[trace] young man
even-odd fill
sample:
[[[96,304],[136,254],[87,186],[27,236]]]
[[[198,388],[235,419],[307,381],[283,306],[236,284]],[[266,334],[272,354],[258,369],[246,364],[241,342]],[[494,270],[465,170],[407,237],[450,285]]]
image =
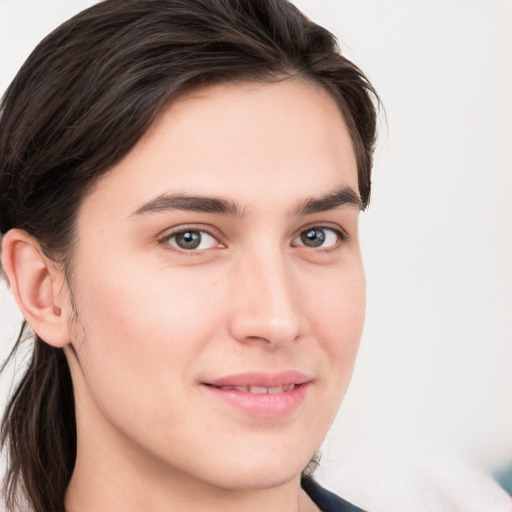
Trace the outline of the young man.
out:
[[[5,97],[0,128],[0,227],[4,235],[2,257],[6,278],[35,337],[33,360],[6,410],[2,434],[11,456],[6,488],[8,505],[13,508],[21,488],[33,510],[104,511],[124,510],[273,511],[358,510],[351,505],[319,488],[311,479],[310,463],[337,411],[350,379],[364,320],[365,284],[358,238],[358,213],[368,204],[375,129],[374,90],[359,70],[339,53],[333,37],[286,2],[271,0],[124,1],[107,0],[76,16],[45,39],[27,61]]]

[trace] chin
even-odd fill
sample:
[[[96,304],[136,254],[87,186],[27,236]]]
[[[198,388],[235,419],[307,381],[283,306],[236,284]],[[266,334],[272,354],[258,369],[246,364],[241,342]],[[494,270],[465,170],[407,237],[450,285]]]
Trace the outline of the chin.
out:
[[[249,472],[243,475],[224,475],[218,479],[218,481],[213,482],[214,486],[224,490],[239,491],[256,491],[274,488],[281,486],[295,479],[300,477],[301,471],[287,471],[280,474],[275,473],[268,475],[268,466],[262,471]]]
[[[230,464],[223,468],[219,464],[214,478],[209,478],[211,484],[221,489],[237,491],[261,490],[278,487],[299,478],[309,459],[305,461],[293,461],[288,457],[281,461],[276,461],[275,458],[270,458],[263,463],[254,461],[251,465],[250,461],[237,461],[236,465]]]

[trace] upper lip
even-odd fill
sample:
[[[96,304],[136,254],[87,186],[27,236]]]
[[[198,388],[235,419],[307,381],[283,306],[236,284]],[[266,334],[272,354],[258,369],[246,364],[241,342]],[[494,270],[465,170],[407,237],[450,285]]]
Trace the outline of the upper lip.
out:
[[[288,370],[276,373],[255,372],[235,374],[203,382],[205,384],[217,387],[226,386],[259,386],[268,388],[273,387],[285,386],[293,384],[297,385],[309,382],[313,379],[300,371]]]

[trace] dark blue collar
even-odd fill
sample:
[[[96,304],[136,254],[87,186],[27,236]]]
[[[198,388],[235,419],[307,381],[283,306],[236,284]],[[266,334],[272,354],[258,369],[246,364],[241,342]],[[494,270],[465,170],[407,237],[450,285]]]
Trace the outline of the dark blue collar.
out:
[[[339,497],[333,493],[323,488],[312,478],[303,478],[301,483],[302,487],[316,505],[324,512],[364,512],[363,510],[353,505]]]

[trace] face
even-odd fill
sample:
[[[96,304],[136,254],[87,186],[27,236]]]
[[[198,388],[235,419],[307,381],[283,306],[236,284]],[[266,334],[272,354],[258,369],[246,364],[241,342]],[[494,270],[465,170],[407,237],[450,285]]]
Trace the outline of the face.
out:
[[[356,163],[349,134],[335,101],[320,87],[293,79],[274,84],[221,84],[187,94],[164,111],[130,153],[100,180],[80,206],[70,289],[78,319],[72,323],[72,350],[68,349],[77,396],[79,441],[90,447],[108,446],[108,455],[137,461],[139,467],[171,472],[176,476],[236,490],[278,485],[298,476],[325,436],[348,385],[358,346],[364,318],[365,286],[358,239],[359,204]]]

